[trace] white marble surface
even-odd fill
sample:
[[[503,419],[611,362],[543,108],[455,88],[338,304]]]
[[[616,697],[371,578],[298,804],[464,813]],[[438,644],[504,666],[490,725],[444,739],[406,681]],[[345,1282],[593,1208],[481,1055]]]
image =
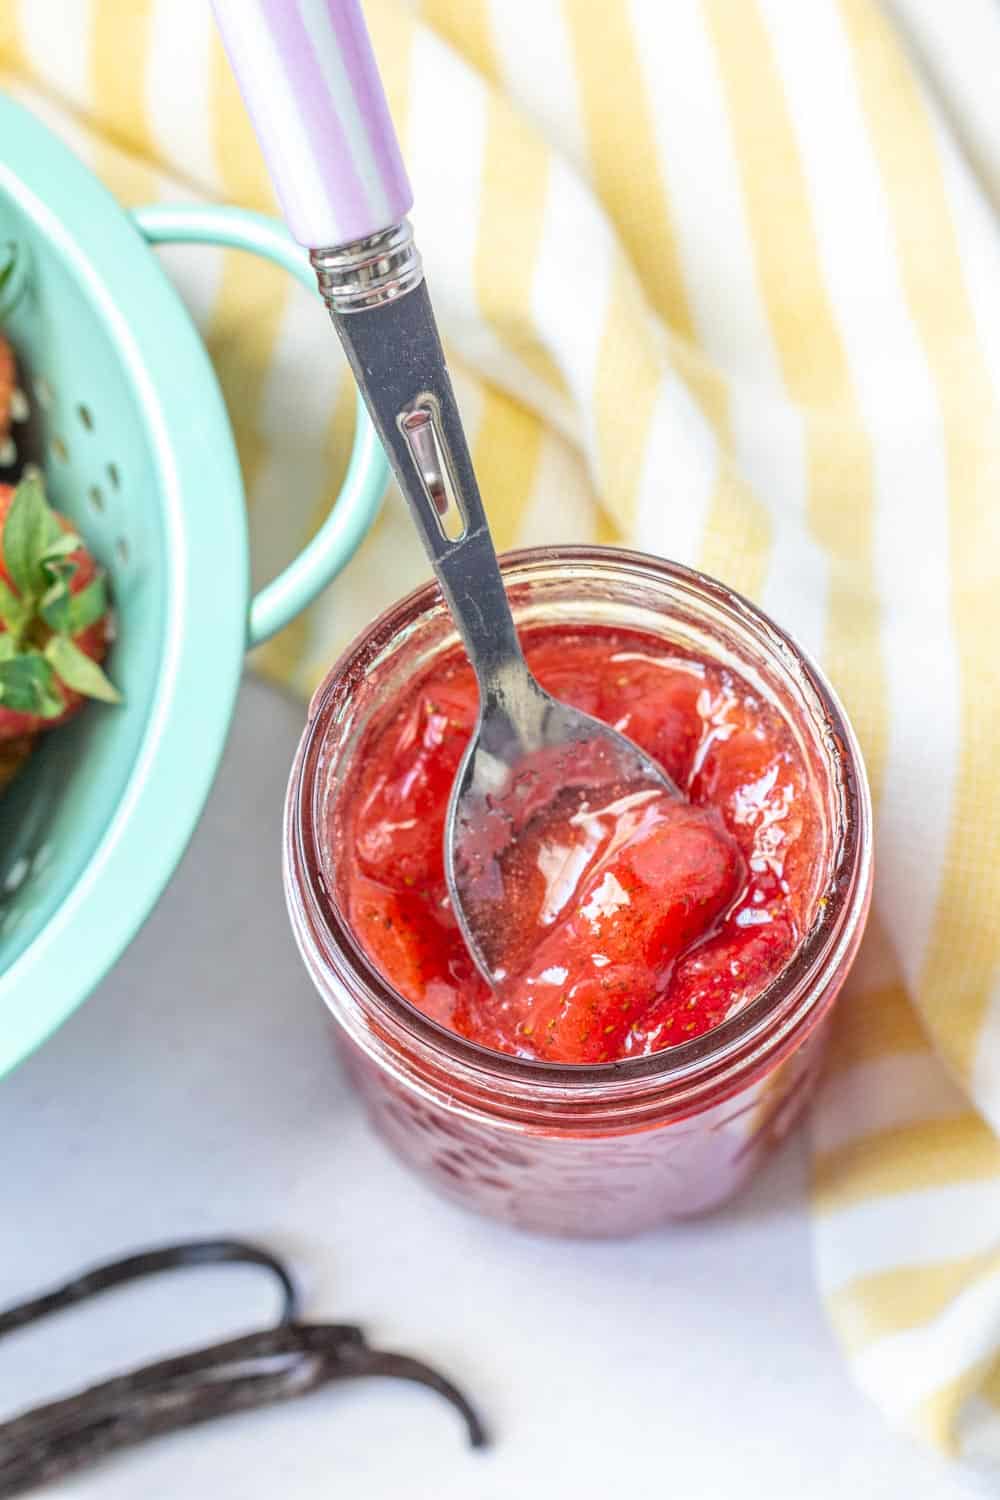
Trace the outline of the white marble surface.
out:
[[[561,1244],[508,1232],[439,1201],[374,1141],[331,1056],[323,1016],[294,952],[281,900],[278,865],[279,808],[302,710],[252,682],[245,688],[230,750],[196,841],[157,912],[112,976],[55,1038],[0,1087],[3,1186],[0,1228],[0,1301],[8,1302],[103,1257],[167,1238],[228,1233],[260,1239],[290,1255],[301,1273],[309,1316],[363,1320],[374,1340],[433,1359],[469,1387],[497,1439],[485,1455],[465,1450],[456,1417],[428,1393],[382,1382],[326,1390],[294,1404],[160,1441],[52,1491],[89,1500],[174,1500],[178,1496],[290,1500],[331,1496],[449,1500],[601,1500],[613,1494],[636,1500],[843,1500],[963,1500],[985,1491],[887,1429],[854,1388],[827,1329],[812,1286],[801,1141],[791,1143],[739,1203],[717,1217],[625,1244]],[[275,1296],[261,1272],[221,1269],[161,1278],[9,1338],[0,1345],[0,1409],[4,1412],[162,1352],[247,1328],[271,1315]]]

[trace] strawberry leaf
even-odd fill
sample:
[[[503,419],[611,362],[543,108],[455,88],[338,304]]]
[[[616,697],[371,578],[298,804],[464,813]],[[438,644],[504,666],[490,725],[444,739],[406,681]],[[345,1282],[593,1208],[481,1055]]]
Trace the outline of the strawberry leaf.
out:
[[[30,604],[25,604],[4,581],[0,579],[0,624],[14,637],[18,637],[30,618],[31,612]]]
[[[45,648],[45,658],[65,685],[78,693],[110,703],[120,702],[120,695],[106,676],[100,666],[88,656],[65,635],[52,636]]]
[[[46,611],[61,601],[69,599],[71,579],[77,570],[77,562],[68,554],[75,551],[81,544],[78,538],[74,535],[60,531],[60,535],[51,546],[47,547],[40,563],[40,571],[45,584],[38,613],[49,623]],[[62,626],[50,626],[55,629],[62,629]]]
[[[0,317],[5,318],[15,309],[24,294],[27,283],[25,278],[18,279],[16,275],[22,256],[16,243],[8,241],[0,251]]]
[[[5,632],[0,635],[0,662],[8,661],[19,654],[19,649],[16,641],[12,634]]]
[[[56,521],[57,530],[48,540],[42,552],[40,562],[51,562],[66,556],[78,549],[81,545],[80,538],[70,531],[63,530]],[[47,507],[51,518],[55,520],[51,507]]]
[[[71,636],[76,636],[96,623],[108,613],[108,601],[106,580],[103,574],[98,574],[87,586],[74,595],[70,596],[68,606],[68,621],[65,631]]]
[[[0,268],[0,292],[2,292],[14,273],[17,262],[17,246],[9,241],[6,247],[6,256]]]
[[[39,611],[41,617],[49,628],[57,634],[69,634],[70,607],[71,599],[68,588],[63,580],[59,580],[47,590]]]
[[[0,705],[9,710],[49,718],[56,718],[63,712],[65,705],[57,689],[55,674],[49,662],[38,651],[28,651],[0,661]]]
[[[49,628],[59,633],[70,633],[70,582],[76,570],[76,563],[68,559],[61,559],[56,562],[47,562],[43,565],[46,576],[49,581],[38,611]]]
[[[33,476],[17,485],[3,529],[3,554],[7,571],[22,599],[43,593],[47,582],[45,563],[66,555],[66,543],[70,542],[69,551],[75,550],[78,542],[63,532],[55,515],[47,503],[40,480]]]

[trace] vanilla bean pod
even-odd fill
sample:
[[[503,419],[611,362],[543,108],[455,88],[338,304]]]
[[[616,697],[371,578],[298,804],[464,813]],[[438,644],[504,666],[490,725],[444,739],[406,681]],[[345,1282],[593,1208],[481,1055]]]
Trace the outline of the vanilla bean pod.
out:
[[[71,1395],[33,1408],[0,1424],[0,1473],[10,1445],[24,1442],[40,1429],[52,1436],[116,1413],[148,1392],[164,1394],[185,1383],[197,1390],[201,1381],[206,1389],[223,1380],[236,1378],[256,1361],[271,1360],[283,1356],[293,1361],[314,1350],[305,1346],[297,1325],[283,1324],[276,1327],[229,1339],[211,1346],[171,1356],[115,1376]],[[361,1330],[354,1325],[321,1325],[322,1336],[316,1340],[315,1352],[328,1357],[341,1344],[363,1342]]]
[[[90,1466],[114,1452],[173,1431],[304,1394],[329,1380],[322,1356],[293,1357],[281,1370],[187,1384],[176,1383],[163,1389],[149,1386],[134,1396],[122,1395],[117,1403],[105,1408],[85,1398],[75,1426],[64,1409],[55,1428],[47,1426],[44,1407],[26,1415],[32,1419],[20,1442],[8,1442],[6,1432],[0,1426],[0,1498],[7,1499]],[[95,1392],[83,1392],[81,1397],[91,1398]]]
[[[187,1353],[171,1356],[102,1382],[66,1398],[40,1405],[0,1424],[0,1500],[18,1495],[97,1462],[115,1451],[159,1435],[301,1395],[335,1381],[374,1376],[405,1379],[433,1389],[462,1415],[471,1445],[480,1447],[488,1440],[479,1417],[464,1395],[440,1373],[410,1357],[371,1348],[357,1325],[281,1322],[276,1326]],[[0,1314],[0,1335],[126,1281],[158,1270],[223,1261],[247,1261],[271,1268],[285,1291],[285,1318],[297,1304],[294,1283],[284,1266],[268,1253],[234,1241],[191,1242],[134,1255],[93,1270],[55,1290]]]
[[[238,1263],[258,1265],[270,1271],[278,1281],[284,1296],[280,1322],[292,1321],[298,1311],[298,1293],[290,1274],[281,1261],[261,1247],[237,1240],[219,1239],[182,1242],[143,1251],[94,1267],[51,1291],[18,1304],[0,1313],[0,1336],[101,1293],[140,1278],[165,1271],[209,1265]]]

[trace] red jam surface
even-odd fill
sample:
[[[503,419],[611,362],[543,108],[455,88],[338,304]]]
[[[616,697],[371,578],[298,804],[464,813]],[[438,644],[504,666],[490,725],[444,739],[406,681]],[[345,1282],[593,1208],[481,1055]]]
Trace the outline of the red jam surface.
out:
[[[427,1015],[478,1044],[506,1053],[568,1063],[594,1063],[648,1054],[703,1034],[755,998],[783,968],[814,916],[824,849],[824,824],[804,755],[783,717],[738,675],[715,663],[681,655],[661,641],[637,632],[540,628],[523,636],[527,660],[544,688],[627,734],[663,766],[683,794],[679,799],[648,788],[607,790],[590,805],[550,806],[517,841],[506,972],[494,991],[482,979],[464,945],[451,908],[443,871],[444,820],[453,778],[476,719],[477,693],[470,667],[457,653],[440,662],[367,734],[339,804],[347,809],[336,839],[340,896],[349,922],[369,958],[390,984]]]

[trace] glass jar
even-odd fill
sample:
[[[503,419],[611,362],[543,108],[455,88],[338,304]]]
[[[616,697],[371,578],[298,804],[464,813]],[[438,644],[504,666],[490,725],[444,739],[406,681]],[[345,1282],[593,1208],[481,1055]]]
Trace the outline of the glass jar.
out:
[[[378,1130],[400,1156],[455,1200],[520,1226],[557,1233],[602,1236],[626,1234],[721,1204],[745,1182],[799,1114],[816,1079],[830,1012],[862,936],[872,881],[871,810],[864,768],[852,730],[826,681],[787,636],[749,602],[704,575],[654,558],[610,548],[562,547],[508,554],[502,567],[518,626],[587,624],[639,630],[735,669],[784,715],[810,765],[826,828],[826,865],[814,924],[779,977],[745,1009],[696,1039],[645,1057],[595,1065],[566,1065],[512,1057],[484,1049],[432,1021],[391,988],[368,961],[344,919],[324,838],[345,785],[345,771],[369,723],[458,639],[436,586],[428,584],[387,611],[349,648],[314,696],[288,790],[284,846],[286,894],[296,938],[312,978],[335,1019],[346,1062]]]

